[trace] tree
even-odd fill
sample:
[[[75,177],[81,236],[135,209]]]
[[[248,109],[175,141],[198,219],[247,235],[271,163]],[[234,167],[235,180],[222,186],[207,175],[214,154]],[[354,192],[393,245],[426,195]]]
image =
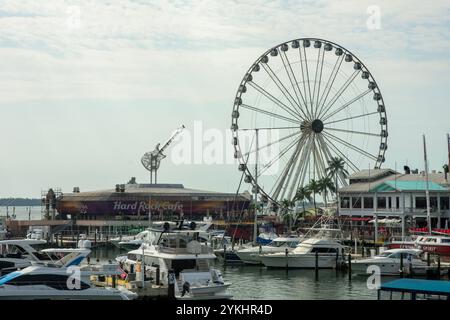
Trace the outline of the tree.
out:
[[[349,173],[348,172],[345,168],[345,163],[343,159],[338,157],[332,157],[328,162],[328,166],[326,169],[326,171],[329,177],[334,178],[336,197],[336,201],[338,198],[338,176],[342,176],[344,179],[348,177]],[[339,204],[337,204],[337,214],[339,211]]]
[[[292,215],[292,208],[294,205],[295,204],[294,201],[286,199],[283,199],[281,203],[281,215],[283,223],[287,224],[288,226],[289,231],[291,230],[291,226],[293,218]]]
[[[303,212],[302,211],[303,215],[306,211],[305,206],[305,201],[311,202],[311,190],[310,190],[306,187],[300,187],[296,192],[295,196],[294,197],[294,201],[300,201],[302,202]],[[295,220],[294,225],[295,226],[299,217],[299,215],[297,215]]]
[[[447,177],[449,172],[449,168],[448,164],[444,164],[443,167],[445,175],[445,179],[447,180]]]
[[[312,179],[308,185],[307,188],[312,192],[313,196],[313,200],[315,211],[316,216],[317,214],[316,198],[316,194],[320,192],[320,187],[317,180]]]
[[[331,177],[323,177],[318,181],[319,189],[319,193],[323,196],[325,207],[327,207],[327,195],[330,190],[330,192],[334,192],[336,191],[335,186]]]

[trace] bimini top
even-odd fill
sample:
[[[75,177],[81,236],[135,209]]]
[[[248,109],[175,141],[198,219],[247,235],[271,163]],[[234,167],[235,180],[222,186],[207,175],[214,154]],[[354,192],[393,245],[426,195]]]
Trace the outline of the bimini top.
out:
[[[426,181],[418,180],[406,181],[398,180],[396,181],[390,180],[385,182],[371,189],[372,192],[378,192],[401,191],[426,191]],[[429,191],[447,191],[447,189],[436,183],[429,180],[428,185]]]
[[[407,292],[425,294],[446,295],[450,295],[450,281],[433,280],[411,279],[399,279],[385,283],[380,286],[380,290],[387,291],[403,292]]]

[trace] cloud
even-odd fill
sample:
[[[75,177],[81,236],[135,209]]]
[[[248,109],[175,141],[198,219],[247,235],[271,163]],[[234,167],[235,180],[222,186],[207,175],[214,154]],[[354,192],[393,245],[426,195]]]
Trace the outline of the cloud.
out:
[[[0,148],[13,151],[7,164],[3,164],[0,179],[11,183],[8,189],[0,189],[0,194],[27,192],[31,194],[42,187],[42,183],[50,185],[62,180],[70,186],[77,179],[93,188],[101,187],[102,183],[115,184],[118,179],[102,180],[97,165],[107,159],[103,173],[115,171],[119,177],[133,170],[141,171],[137,158],[152,144],[165,139],[167,134],[182,121],[189,123],[202,118],[210,127],[227,128],[233,99],[238,85],[245,72],[255,59],[272,46],[297,37],[318,37],[332,40],[353,52],[368,66],[382,89],[388,112],[390,128],[388,159],[395,159],[413,150],[402,141],[407,128],[427,129],[424,120],[436,122],[434,142],[449,128],[441,119],[432,119],[433,114],[442,113],[449,98],[449,61],[450,43],[448,39],[450,2],[438,0],[431,5],[420,1],[315,1],[177,1],[87,0],[47,1],[0,1],[0,86],[2,93],[0,100],[0,113],[12,123],[0,128],[2,137],[16,131],[14,139],[0,141]],[[201,188],[217,189],[217,185],[229,185],[231,190],[239,174],[233,167],[216,176],[213,168]],[[200,183],[198,177],[206,169],[188,166],[187,170],[168,165],[169,170],[163,172],[168,179],[186,179],[187,183]],[[51,161],[36,159],[26,175],[21,174],[30,144],[35,153],[51,149]],[[378,5],[381,11],[381,30],[368,30],[366,26],[368,5]],[[43,181],[41,173],[53,170],[59,165],[57,179]],[[423,111],[425,103],[429,109],[422,119],[412,116],[404,118],[405,107],[411,115]],[[137,138],[130,141],[124,136],[113,141],[118,128]],[[145,140],[139,134],[150,129],[153,135]],[[126,145],[118,158],[113,157],[122,145]],[[92,154],[88,157],[78,150],[88,150]],[[68,152],[61,152],[60,145],[68,146]],[[36,146],[32,137],[42,142]],[[435,157],[435,163],[440,163],[440,155]],[[66,124],[67,119],[73,119],[73,123]],[[28,183],[26,178],[33,179],[33,184]]]

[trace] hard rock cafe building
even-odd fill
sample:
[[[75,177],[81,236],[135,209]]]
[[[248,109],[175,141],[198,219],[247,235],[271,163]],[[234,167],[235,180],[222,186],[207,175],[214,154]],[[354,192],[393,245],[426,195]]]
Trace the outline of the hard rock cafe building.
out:
[[[60,218],[65,218],[69,215],[77,219],[98,220],[148,220],[150,212],[153,220],[160,220],[178,218],[193,220],[201,220],[205,217],[211,217],[216,220],[237,220],[241,214],[247,212],[252,196],[248,193],[234,194],[189,189],[180,184],[124,184],[118,185],[113,189],[108,190],[81,192],[75,187],[73,193],[65,193],[56,198],[56,208]]]

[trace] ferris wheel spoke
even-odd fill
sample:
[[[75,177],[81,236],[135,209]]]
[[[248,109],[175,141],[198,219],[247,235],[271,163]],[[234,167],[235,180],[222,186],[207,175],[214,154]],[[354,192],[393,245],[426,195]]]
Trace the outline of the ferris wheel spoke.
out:
[[[302,117],[294,110],[287,106],[264,89],[255,83],[253,82],[248,82],[251,86],[262,94],[285,111],[295,118],[300,121],[304,119]]]
[[[340,56],[339,55],[331,73],[330,76],[327,81],[326,85],[319,101],[318,114],[320,114],[325,104],[332,87],[338,72],[339,71],[341,66],[344,59],[344,55]]]
[[[277,76],[273,71],[268,64],[264,63],[262,63],[263,68],[287,100],[297,115],[299,116],[304,120],[303,116],[299,113],[298,114],[298,109],[301,108],[292,96],[290,92],[286,88]]]
[[[298,180],[304,170],[303,170],[306,165],[305,160],[307,157],[310,151],[311,147],[311,139],[307,139],[309,140],[306,142],[301,154],[297,161],[298,165],[296,163],[296,170],[288,195],[288,199],[292,199],[292,196],[297,188],[296,187],[298,184]]]
[[[324,130],[328,130],[342,132],[356,134],[371,136],[380,137],[380,134],[371,133],[358,131],[347,130],[335,128],[330,128],[328,127]]]
[[[259,173],[258,177],[265,173],[274,163],[280,159],[295,145],[300,142],[301,137],[298,137],[281,151],[274,159],[270,160],[267,164],[263,166]]]
[[[339,138],[332,134],[327,132],[323,132],[324,134],[333,140],[338,142],[346,146],[363,155],[367,157],[376,161],[377,161],[377,157],[361,149],[346,141]]]
[[[305,65],[307,80],[308,86],[309,98],[311,106],[311,114],[314,114],[313,107],[313,103],[311,93],[311,87],[309,75],[309,71],[307,58],[306,49],[304,45],[303,48],[303,49],[305,61]]]
[[[301,127],[299,126],[291,126],[287,127],[268,127],[250,128],[241,128],[237,130],[242,131],[252,131],[256,129],[261,130],[276,130],[293,129],[298,129]]]
[[[285,184],[286,179],[293,166],[298,155],[298,153],[301,149],[303,145],[302,141],[303,142],[306,136],[305,135],[301,136],[301,137],[296,149],[291,156],[286,165],[280,177],[278,184],[275,184],[275,188],[274,195],[275,199],[277,199],[282,189],[282,188]]]
[[[379,112],[377,111],[369,113],[368,113],[355,116],[345,118],[333,121],[323,123],[326,125],[341,122],[350,120],[358,118],[365,117],[377,114],[379,114]]]
[[[313,87],[313,94],[312,92],[313,100],[312,105],[314,109],[314,105],[318,104],[317,103],[316,98],[317,77],[319,72],[320,54],[322,51],[322,47],[320,47],[318,51],[316,66],[315,71]],[[314,110],[314,113],[313,113],[315,117],[315,115],[317,110]]]
[[[322,48],[319,48],[319,53],[318,51],[317,58],[316,73],[314,77],[314,84],[313,97],[316,107],[314,114],[314,118],[317,118],[317,110],[318,104],[320,88],[320,83],[322,81],[323,61],[324,63],[325,53],[325,47],[322,51],[322,58],[320,58],[320,49]],[[319,70],[319,62],[320,64],[319,81],[317,84],[316,82],[317,78],[317,74]],[[317,95],[316,92],[316,84],[317,86]]]
[[[340,155],[343,159],[345,159],[348,166],[353,167],[351,168],[355,171],[357,171],[359,170],[357,166],[342,152],[339,148],[334,145],[330,139],[325,136],[326,135],[321,134],[321,135],[324,139],[324,141],[327,140],[328,142],[328,144],[324,144],[328,147],[329,145],[331,149],[332,148],[335,153],[336,154]]]
[[[272,145],[280,142],[293,137],[296,135],[298,135],[302,132],[298,131],[281,138],[275,141],[273,141],[269,143],[258,148],[258,152],[259,151],[265,148],[272,146]],[[245,156],[252,153],[256,152],[256,150],[252,150],[252,151],[247,152],[242,155]]]
[[[318,139],[320,142],[322,147],[325,152],[327,160],[327,164],[333,157],[333,156],[327,144],[324,139],[325,137],[321,134],[318,135]],[[339,172],[338,177],[342,185],[347,185],[347,183],[345,178],[342,172]],[[348,162],[350,163],[346,163],[348,167],[351,162],[353,166],[354,164],[342,154],[343,157],[346,158]],[[351,169],[355,171],[353,168]]]
[[[347,89],[354,80],[358,74],[359,74],[360,70],[355,70],[353,73],[345,82],[339,89],[330,101],[327,106],[328,107],[325,107],[323,112],[322,113],[324,117],[330,109],[331,109],[334,104],[342,95]]]
[[[354,98],[349,101],[337,109],[333,112],[324,117],[323,120],[324,121],[328,120],[330,118],[348,107],[365,96],[370,92],[373,90],[369,89],[368,89]]]
[[[305,75],[302,56],[301,47],[298,48],[299,52],[299,59],[301,72],[302,76],[303,90],[306,102],[306,107],[309,114],[309,104],[308,100],[306,84]]]
[[[271,117],[277,118],[285,121],[297,124],[301,123],[299,122],[301,121],[296,121],[292,119],[278,114],[255,107],[245,104],[241,104],[240,107],[242,107],[246,109],[261,113]]]
[[[309,115],[309,111],[305,100],[301,92],[297,81],[288,58],[285,52],[283,50],[280,56],[282,61],[290,82],[297,98],[300,111],[302,112],[306,119]],[[301,102],[299,96],[300,94],[301,99],[303,102],[306,110],[308,114],[305,113],[301,107]]]

